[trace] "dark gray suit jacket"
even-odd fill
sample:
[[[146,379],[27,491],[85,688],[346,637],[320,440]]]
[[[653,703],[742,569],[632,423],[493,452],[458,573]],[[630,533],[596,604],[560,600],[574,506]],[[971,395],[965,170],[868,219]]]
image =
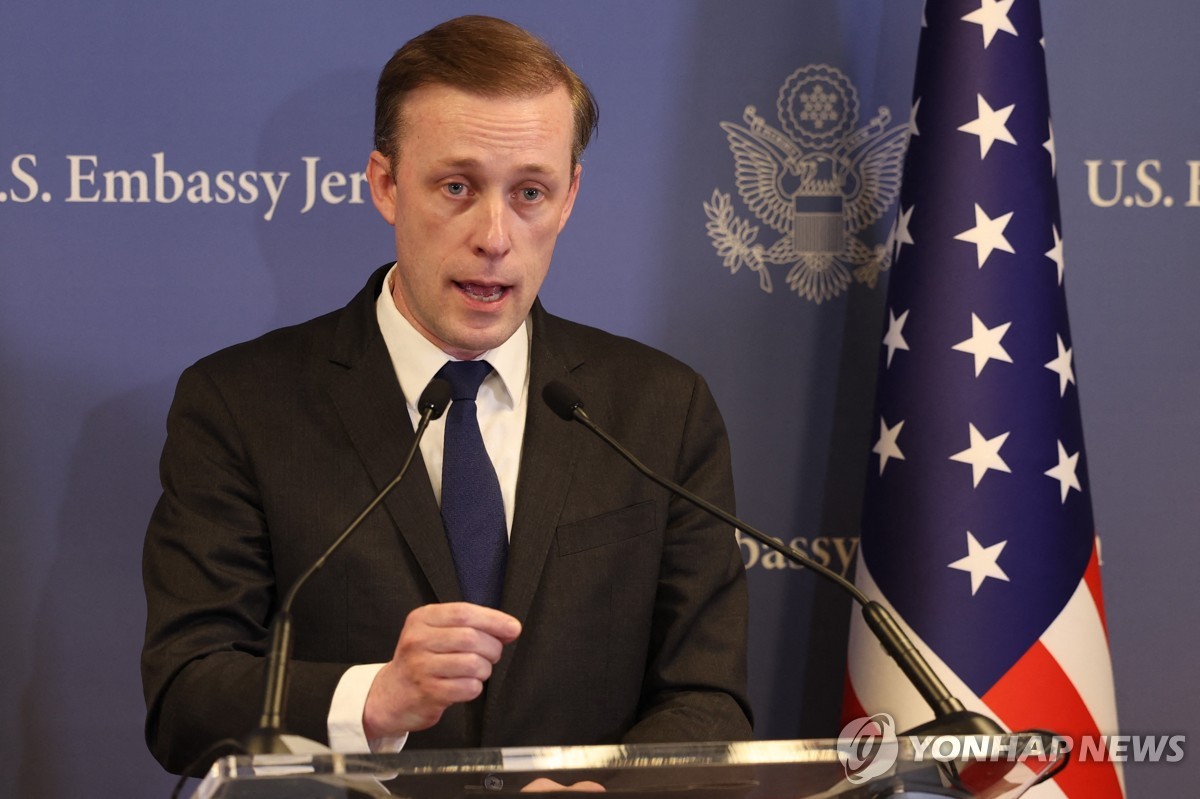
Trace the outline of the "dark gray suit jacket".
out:
[[[523,635],[505,651],[478,701],[450,708],[434,728],[411,735],[407,747],[460,747],[741,739],[750,735],[745,666],[747,614],[745,575],[732,532],[647,481],[581,427],[558,419],[540,399],[549,381],[565,378],[580,392],[591,415],[650,466],[721,506],[734,507],[729,452],[722,420],[704,381],[687,366],[643,345],[549,315],[537,304],[533,312],[529,401],[502,608],[523,622]],[[162,491],[143,549],[148,618],[142,665],[149,748],[169,770],[179,771],[219,738],[242,735],[256,725],[261,705],[269,624],[281,595],[399,469],[414,432],[374,314],[386,267],[343,309],[208,356],[182,374],[171,410],[161,466]],[[328,706],[339,678],[351,664],[389,661],[407,613],[422,604],[460,600],[455,572],[429,478],[419,457],[404,480],[297,598],[295,606],[295,656],[285,725],[293,732],[325,741]]]

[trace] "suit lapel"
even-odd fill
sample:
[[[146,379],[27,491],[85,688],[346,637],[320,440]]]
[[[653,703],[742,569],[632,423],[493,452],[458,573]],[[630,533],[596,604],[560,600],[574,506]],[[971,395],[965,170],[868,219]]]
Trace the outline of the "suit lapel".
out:
[[[555,415],[542,400],[543,388],[552,381],[566,378],[582,362],[559,333],[557,320],[545,313],[538,301],[532,310],[533,336],[530,359],[529,395],[514,516],[501,609],[526,623],[555,534],[573,472],[577,451],[569,424]],[[483,746],[496,736],[503,723],[502,698],[506,675],[520,644],[519,640],[507,647],[488,682],[483,723]]]
[[[374,274],[365,289],[342,311],[327,368],[331,371],[327,388],[349,437],[379,491],[395,477],[415,436],[402,393],[375,318],[375,301],[387,270],[386,266]],[[383,503],[432,587],[438,602],[459,601],[461,597],[440,514],[422,458],[418,452],[406,476]]]
[[[528,613],[565,500],[576,454],[568,423],[557,417],[542,400],[542,391],[549,382],[567,377],[570,369],[556,343],[547,340],[547,316],[535,313],[534,338],[531,354],[528,406],[511,539],[502,608],[523,622]]]

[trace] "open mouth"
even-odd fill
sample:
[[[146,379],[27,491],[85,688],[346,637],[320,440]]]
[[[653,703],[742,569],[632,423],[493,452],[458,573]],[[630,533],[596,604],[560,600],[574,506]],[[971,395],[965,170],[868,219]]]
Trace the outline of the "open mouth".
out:
[[[505,294],[508,290],[508,286],[496,285],[486,286],[481,284],[471,283],[456,283],[459,289],[470,298],[477,301],[487,303],[491,303],[499,301]]]

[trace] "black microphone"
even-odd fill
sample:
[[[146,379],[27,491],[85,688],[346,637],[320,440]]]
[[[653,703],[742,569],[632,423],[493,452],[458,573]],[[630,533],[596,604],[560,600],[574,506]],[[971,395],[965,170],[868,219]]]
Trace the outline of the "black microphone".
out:
[[[282,719],[287,693],[288,671],[292,649],[292,605],[300,589],[348,539],[375,507],[379,505],[404,476],[418,450],[419,444],[430,422],[442,416],[451,400],[451,389],[448,382],[436,377],[425,388],[418,401],[419,421],[412,444],[401,467],[396,475],[357,516],[318,559],[295,581],[286,595],[273,621],[273,635],[268,657],[268,673],[262,714],[257,729],[250,733],[245,742],[245,749],[250,754],[287,754],[292,752],[282,740],[283,730]]]
[[[623,446],[593,422],[584,409],[582,400],[574,390],[562,381],[551,381],[543,391],[543,400],[563,420],[579,422],[607,444],[641,473],[652,481],[798,564],[811,569],[849,594],[862,606],[862,613],[867,626],[934,712],[934,720],[909,732],[917,733],[960,735],[999,735],[1004,731],[993,719],[966,709],[950,692],[902,630],[885,606],[872,600],[852,583],[804,553],[762,533],[704,499],[652,471]]]

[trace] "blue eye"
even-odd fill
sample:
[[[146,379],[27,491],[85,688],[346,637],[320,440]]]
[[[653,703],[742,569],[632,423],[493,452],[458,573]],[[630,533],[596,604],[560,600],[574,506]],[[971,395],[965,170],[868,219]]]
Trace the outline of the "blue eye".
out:
[[[466,189],[465,184],[457,182],[451,183],[445,185],[446,191],[453,196],[460,196],[465,193]]]
[[[532,202],[541,198],[542,194],[541,190],[534,188],[528,188],[521,190],[522,199]]]

